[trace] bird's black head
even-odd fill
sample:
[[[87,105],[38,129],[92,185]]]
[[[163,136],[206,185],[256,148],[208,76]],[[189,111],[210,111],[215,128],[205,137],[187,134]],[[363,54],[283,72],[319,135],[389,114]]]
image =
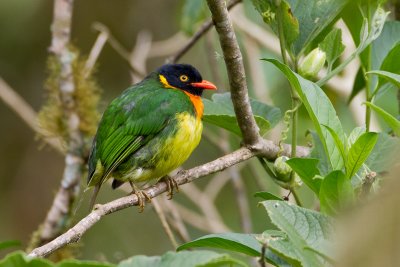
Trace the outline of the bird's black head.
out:
[[[185,91],[189,93],[194,95],[201,96],[204,89],[216,90],[216,86],[210,82],[203,80],[200,74],[197,69],[192,66],[188,64],[165,64],[156,71],[159,75],[160,82],[167,88],[177,88]]]

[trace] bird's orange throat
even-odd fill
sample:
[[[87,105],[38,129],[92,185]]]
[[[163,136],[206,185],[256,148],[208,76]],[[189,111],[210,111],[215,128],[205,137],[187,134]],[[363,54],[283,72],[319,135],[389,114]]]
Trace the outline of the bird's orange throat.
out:
[[[195,109],[196,113],[196,115],[197,119],[201,119],[203,115],[204,107],[201,97],[196,95],[191,94],[185,91],[183,91],[190,99]]]

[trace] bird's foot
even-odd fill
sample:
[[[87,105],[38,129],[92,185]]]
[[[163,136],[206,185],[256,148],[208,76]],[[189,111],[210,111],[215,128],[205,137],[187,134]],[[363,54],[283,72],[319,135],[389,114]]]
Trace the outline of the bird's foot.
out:
[[[149,194],[148,194],[144,191],[140,190],[136,185],[134,185],[131,181],[130,184],[132,188],[132,194],[136,194],[136,195],[138,198],[139,213],[142,213],[144,210],[145,205],[146,201],[150,203],[151,202],[151,198]]]
[[[172,198],[174,194],[174,188],[177,194],[179,191],[179,186],[176,180],[167,175],[168,176],[164,176],[162,179],[167,185],[167,191],[168,191],[167,195],[169,200],[172,199]]]

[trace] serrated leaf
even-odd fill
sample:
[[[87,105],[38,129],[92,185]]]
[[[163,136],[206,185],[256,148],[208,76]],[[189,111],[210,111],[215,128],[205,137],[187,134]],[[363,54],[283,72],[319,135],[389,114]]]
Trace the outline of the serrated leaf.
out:
[[[293,72],[289,67],[274,59],[262,59],[272,63],[282,71],[288,79],[292,86],[296,91],[304,105],[324,146],[325,151],[330,163],[332,169],[341,169],[344,165],[342,157],[341,157],[339,148],[336,146],[335,142],[327,129],[321,126],[321,124],[327,125],[335,131],[341,140],[344,140],[344,133],[339,119],[333,106],[326,95],[321,88],[314,83]]]
[[[263,199],[264,200],[283,200],[282,198],[275,195],[269,192],[263,191],[261,192],[257,192],[253,195],[256,197],[259,197]]]
[[[281,201],[270,200],[262,202],[265,207],[272,222],[281,230],[286,234],[289,240],[294,246],[299,253],[300,262],[302,263],[302,266],[324,266],[324,261],[318,254],[311,250],[305,249],[305,248],[309,247],[318,252],[325,255],[330,256],[328,252],[324,250],[329,234],[332,228],[329,218],[323,214],[307,209],[303,208]]]
[[[203,99],[204,107],[203,121],[210,123],[223,128],[236,134],[241,137],[241,132],[237,122],[233,107],[230,96],[230,93],[225,93],[221,94],[215,94],[212,96],[212,100]],[[281,118],[281,113],[279,108],[269,106],[259,101],[250,98],[250,102],[256,122],[260,130],[260,134],[263,135],[270,129],[278,123]]]
[[[332,172],[325,177],[322,182],[320,191],[319,196],[321,207],[321,211],[327,214],[332,215],[337,214],[340,209],[353,199],[354,195],[353,189],[350,180],[346,178],[345,174],[341,171],[337,170]]]
[[[400,136],[400,121],[390,114],[381,108],[369,102],[365,102],[365,104],[373,109],[378,115],[382,117],[389,126],[392,129],[396,136]]]
[[[350,179],[359,169],[368,157],[373,149],[376,143],[378,138],[378,134],[373,132],[368,132],[361,135],[357,140],[350,148],[348,154],[346,162],[346,176]]]
[[[285,162],[292,168],[292,170],[296,172],[304,183],[313,191],[318,195],[320,190],[321,179],[314,177],[320,174],[318,167],[319,160],[318,159],[310,158],[292,158]]]
[[[325,38],[319,45],[320,49],[324,51],[326,54],[326,59],[328,63],[328,69],[330,70],[335,62],[343,52],[345,48],[345,47],[342,42],[342,33],[341,29],[335,28],[325,37]]]
[[[213,267],[230,265],[239,266],[249,266],[243,262],[233,258],[229,255],[225,254],[221,254],[211,251],[181,251],[179,252],[168,252],[161,256],[155,256],[149,257],[141,255],[135,256],[120,263],[117,267],[175,267],[179,266],[192,267]]]

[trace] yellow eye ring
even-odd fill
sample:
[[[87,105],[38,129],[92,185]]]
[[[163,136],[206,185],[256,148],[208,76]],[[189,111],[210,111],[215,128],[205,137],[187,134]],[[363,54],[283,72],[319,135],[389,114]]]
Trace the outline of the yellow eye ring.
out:
[[[178,78],[180,78],[180,81],[185,82],[189,81],[188,80],[188,76],[186,75],[182,75]]]

